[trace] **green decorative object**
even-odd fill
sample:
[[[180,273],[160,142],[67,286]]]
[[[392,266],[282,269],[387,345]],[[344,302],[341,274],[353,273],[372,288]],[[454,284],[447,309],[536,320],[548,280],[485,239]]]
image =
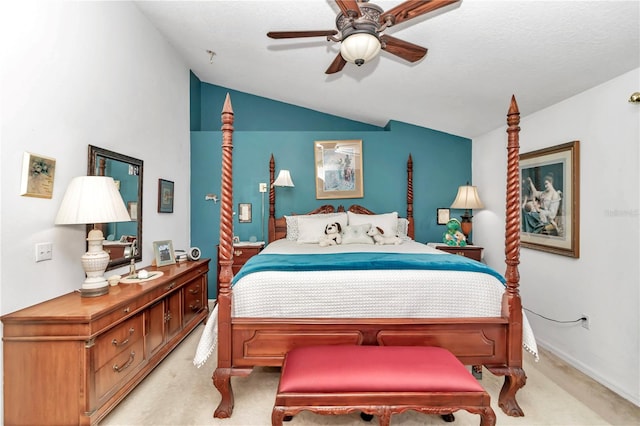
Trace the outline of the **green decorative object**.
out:
[[[443,242],[449,246],[467,246],[465,235],[460,231],[461,227],[461,224],[459,220],[454,218],[449,220],[446,225],[447,231],[443,235]]]

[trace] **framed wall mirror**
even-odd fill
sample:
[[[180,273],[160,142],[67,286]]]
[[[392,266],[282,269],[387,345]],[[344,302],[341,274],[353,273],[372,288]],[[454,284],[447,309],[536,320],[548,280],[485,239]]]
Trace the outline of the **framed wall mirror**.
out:
[[[87,233],[94,227],[101,229],[105,237],[104,250],[110,254],[111,258],[107,270],[127,264],[133,259],[137,262],[142,260],[142,215],[143,161],[129,156],[94,146],[89,145],[88,160],[88,170],[87,175],[104,176],[111,176],[115,181],[132,218],[132,222],[125,222],[89,225],[87,227]]]

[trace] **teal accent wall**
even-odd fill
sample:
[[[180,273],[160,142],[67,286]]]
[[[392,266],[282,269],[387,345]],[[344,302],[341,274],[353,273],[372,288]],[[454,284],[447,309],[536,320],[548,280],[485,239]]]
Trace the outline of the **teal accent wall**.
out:
[[[203,257],[210,257],[212,261],[209,279],[209,298],[216,298],[216,246],[219,242],[220,202],[205,201],[206,194],[212,193],[221,196],[221,114],[226,94],[230,94],[234,114],[233,153],[234,210],[238,211],[238,203],[252,203],[252,223],[240,223],[234,215],[234,234],[244,241],[254,235],[258,240],[267,239],[268,192],[264,194],[264,216],[262,212],[263,195],[259,192],[259,182],[269,183],[269,158],[274,155],[277,174],[280,169],[290,169],[295,188],[276,187],[276,216],[294,213],[304,213],[324,204],[343,205],[360,204],[378,213],[397,211],[402,216],[406,216],[406,172],[408,155],[412,155],[414,166],[414,211],[416,240],[422,242],[441,241],[445,226],[436,224],[436,209],[450,206],[459,186],[471,181],[471,140],[434,130],[392,120],[383,128],[333,116],[201,82],[201,105],[192,106],[192,110],[201,108],[202,130],[191,132],[191,243],[202,250]],[[314,141],[361,139],[363,147],[364,197],[356,199],[319,200],[315,199]]]
[[[190,72],[190,131],[197,131],[201,130],[201,83],[197,76],[192,72]]]

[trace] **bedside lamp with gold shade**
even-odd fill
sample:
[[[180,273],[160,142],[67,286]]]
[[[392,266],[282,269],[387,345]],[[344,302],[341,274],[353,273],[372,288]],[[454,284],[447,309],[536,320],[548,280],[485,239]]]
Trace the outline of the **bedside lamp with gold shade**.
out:
[[[485,208],[479,197],[476,185],[472,186],[467,183],[467,185],[459,186],[457,195],[453,203],[450,207],[453,209],[464,209],[465,211],[461,218],[462,219],[461,226],[461,230],[465,236],[468,244],[472,244],[469,238],[469,236],[472,230],[472,216],[469,210]]]
[[[80,176],[72,179],[66,191],[55,220],[55,225],[95,224],[131,221],[128,211],[112,177],[103,176]],[[94,297],[108,293],[109,285],[104,275],[110,259],[109,254],[103,250],[103,243],[104,237],[102,231],[95,228],[88,233],[88,250],[81,258],[86,277],[80,290],[81,296],[86,297]]]

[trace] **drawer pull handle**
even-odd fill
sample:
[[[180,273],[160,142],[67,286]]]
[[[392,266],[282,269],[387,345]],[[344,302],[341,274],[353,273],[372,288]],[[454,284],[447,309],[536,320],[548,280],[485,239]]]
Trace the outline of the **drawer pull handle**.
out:
[[[167,286],[167,290],[170,290],[174,288],[176,284],[176,282],[174,281],[172,282]]]
[[[127,307],[123,309],[124,314],[125,313],[129,313],[130,311],[130,307]]]
[[[241,250],[235,250],[234,252],[234,256],[241,256],[243,253],[243,251]]]
[[[123,341],[119,343],[118,343],[117,339],[114,338],[112,341],[112,345],[117,346],[115,347],[120,347],[125,345],[129,342],[129,338],[127,338]],[[135,331],[135,330],[133,327],[129,329],[129,336],[133,335]]]
[[[194,294],[196,294],[200,292],[200,290],[199,285],[198,287],[190,289],[189,288],[189,293]]]
[[[125,364],[121,366],[116,365],[115,363],[112,367],[114,371],[119,373],[123,371],[129,367],[133,362],[135,358],[135,352],[131,351],[129,358]]]
[[[192,311],[192,312],[196,312],[196,311],[200,310],[201,307],[200,300],[197,300],[189,306]]]

